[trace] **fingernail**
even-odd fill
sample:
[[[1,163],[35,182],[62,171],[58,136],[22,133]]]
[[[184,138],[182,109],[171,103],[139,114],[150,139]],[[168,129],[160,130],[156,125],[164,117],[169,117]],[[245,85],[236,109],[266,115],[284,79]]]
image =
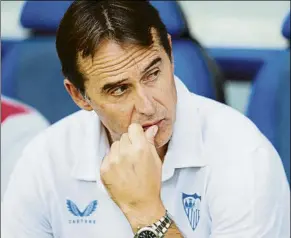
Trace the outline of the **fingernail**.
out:
[[[158,130],[158,126],[156,125],[154,125],[152,130],[153,132],[154,137],[156,135]]]

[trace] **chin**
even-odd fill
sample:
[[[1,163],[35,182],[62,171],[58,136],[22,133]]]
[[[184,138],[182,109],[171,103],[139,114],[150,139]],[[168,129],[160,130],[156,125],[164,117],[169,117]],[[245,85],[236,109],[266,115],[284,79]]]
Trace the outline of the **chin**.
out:
[[[162,147],[168,143],[169,142],[172,135],[172,129],[168,128],[166,129],[168,130],[162,131],[158,131],[158,133],[156,137],[155,138],[155,147],[158,149]]]

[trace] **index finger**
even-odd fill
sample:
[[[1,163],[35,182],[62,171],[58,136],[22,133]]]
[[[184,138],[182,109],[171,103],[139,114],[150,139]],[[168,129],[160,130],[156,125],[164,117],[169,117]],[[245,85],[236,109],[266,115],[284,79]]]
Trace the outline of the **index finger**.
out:
[[[143,144],[146,140],[145,136],[144,131],[141,125],[136,123],[132,123],[128,128],[128,136],[130,140],[133,145],[139,144]]]

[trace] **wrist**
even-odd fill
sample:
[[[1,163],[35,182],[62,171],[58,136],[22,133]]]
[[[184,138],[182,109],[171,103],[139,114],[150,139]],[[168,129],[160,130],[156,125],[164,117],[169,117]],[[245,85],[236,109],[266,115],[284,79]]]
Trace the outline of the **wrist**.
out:
[[[156,222],[162,217],[166,214],[166,210],[164,206],[161,201],[157,203],[151,203],[150,205],[146,206],[133,207],[125,209],[123,209],[123,211],[132,228],[132,229],[135,234],[138,230],[140,228],[151,225]]]

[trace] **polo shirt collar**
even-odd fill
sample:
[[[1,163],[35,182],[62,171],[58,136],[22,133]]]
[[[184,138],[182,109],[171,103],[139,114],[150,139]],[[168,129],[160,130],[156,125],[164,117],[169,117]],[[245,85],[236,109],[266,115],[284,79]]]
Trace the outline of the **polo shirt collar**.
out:
[[[162,181],[165,181],[173,176],[175,169],[193,167],[203,167],[207,165],[204,157],[203,156],[203,151],[202,128],[200,119],[198,106],[195,102],[195,96],[193,99],[193,94],[191,94],[183,83],[176,77],[177,100],[176,113],[176,119],[173,130],[173,134],[168,146],[168,150],[165,157],[163,166],[162,177]]]
[[[79,180],[95,182],[98,176],[100,177],[99,169],[102,161],[105,156],[109,151],[110,147],[105,128],[104,127],[98,117],[94,111],[92,111],[91,120],[88,122],[88,126],[86,128],[82,128],[83,130],[81,133],[84,139],[81,143],[82,146],[78,146],[78,148],[75,148],[76,152],[74,160],[75,162],[72,171],[71,176]]]

